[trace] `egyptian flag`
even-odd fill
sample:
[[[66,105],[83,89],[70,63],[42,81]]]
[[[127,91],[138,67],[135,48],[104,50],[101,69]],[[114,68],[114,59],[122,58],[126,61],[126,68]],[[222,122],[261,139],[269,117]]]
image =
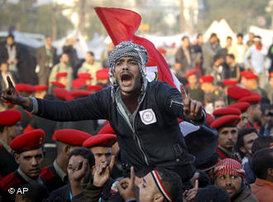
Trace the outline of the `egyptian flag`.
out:
[[[95,10],[110,37],[115,45],[116,45],[123,41],[132,41],[137,44],[141,45],[145,47],[148,53],[148,61],[146,70],[147,72],[147,79],[150,81],[155,80],[159,80],[167,82],[174,87],[180,90],[180,83],[170,70],[164,58],[156,48],[153,43],[146,39],[135,35],[135,31],[136,32],[141,22],[141,16],[137,13],[129,10],[117,8],[108,8],[96,7]]]

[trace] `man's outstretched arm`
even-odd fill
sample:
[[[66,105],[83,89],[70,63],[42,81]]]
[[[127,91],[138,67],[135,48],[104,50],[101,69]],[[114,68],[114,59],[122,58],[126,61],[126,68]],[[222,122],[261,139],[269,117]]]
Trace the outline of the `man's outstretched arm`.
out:
[[[109,106],[109,103],[110,95],[109,98],[107,92],[101,93],[87,97],[67,102],[55,101],[51,101],[39,99],[32,97],[30,98],[26,97],[22,97],[17,91],[13,85],[9,77],[7,77],[9,85],[8,89],[4,90],[2,93],[2,99],[6,102],[8,102],[22,106],[23,108],[36,115],[49,119],[57,121],[69,121],[88,120],[103,119],[107,119],[107,110],[104,106]],[[108,104],[104,104],[106,101]]]

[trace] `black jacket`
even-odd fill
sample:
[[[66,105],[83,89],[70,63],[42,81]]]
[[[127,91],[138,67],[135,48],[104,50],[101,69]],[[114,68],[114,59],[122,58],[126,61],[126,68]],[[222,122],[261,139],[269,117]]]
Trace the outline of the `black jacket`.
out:
[[[183,166],[191,165],[194,158],[188,153],[186,145],[178,124],[177,117],[183,118],[183,102],[180,92],[176,89],[164,82],[152,82],[147,84],[147,87],[139,104],[130,121],[123,103],[119,101],[117,92],[114,99],[111,95],[111,88],[107,88],[85,98],[81,98],[70,102],[63,102],[49,101],[37,99],[38,103],[38,110],[37,115],[60,121],[72,121],[92,119],[105,119],[109,120],[112,127],[116,132],[121,152],[121,160],[126,163],[135,167],[136,170],[145,167],[151,167],[160,166],[172,169]],[[205,119],[205,111],[204,116]]]

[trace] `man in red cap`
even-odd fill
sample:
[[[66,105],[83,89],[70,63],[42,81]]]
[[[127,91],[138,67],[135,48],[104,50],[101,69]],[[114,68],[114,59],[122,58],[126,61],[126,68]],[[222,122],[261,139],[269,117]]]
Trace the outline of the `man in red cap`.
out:
[[[237,115],[226,115],[219,118],[212,122],[210,126],[213,128],[217,129],[219,138],[218,139],[218,146],[217,151],[222,159],[229,158],[239,160],[239,156],[235,152],[235,145],[237,141],[238,133],[237,125],[241,118]]]
[[[259,94],[263,97],[267,97],[267,93],[259,86],[258,80],[258,76],[251,71],[248,71],[244,76],[246,79],[246,88],[251,91],[255,92]]]
[[[100,63],[96,61],[95,62],[94,53],[90,51],[91,52],[87,52],[85,59],[85,61],[80,68],[79,67],[78,73],[90,73],[93,78],[91,82],[93,84],[91,85],[96,85],[97,81],[96,78],[95,74],[96,76],[96,71],[100,70],[101,68],[102,70],[102,67]]]
[[[46,186],[49,188],[49,192],[50,192],[68,183],[67,173],[68,157],[70,153],[71,152],[76,149],[81,147],[84,141],[90,137],[91,137],[91,135],[87,133],[78,130],[72,129],[64,129],[62,130],[58,130],[54,133],[53,138],[56,142],[57,154],[57,156],[52,165],[49,166],[43,169],[41,173],[41,177],[45,182]]]
[[[247,114],[248,107],[251,105],[247,102],[237,102],[239,103],[230,104],[229,107],[232,108],[236,108],[240,110],[241,112],[240,117],[241,119],[237,126],[239,130],[242,129],[247,128],[248,126],[248,121],[249,123],[248,116],[248,112]]]
[[[51,81],[55,81],[57,73],[67,72],[67,77],[66,75],[67,81],[66,89],[67,87],[68,91],[71,87],[71,84],[73,76],[73,71],[72,67],[69,66],[69,56],[65,53],[63,53],[60,58],[60,62],[53,67],[50,74],[49,79],[49,83],[51,83]]]
[[[196,69],[194,69],[187,72],[186,77],[188,81],[189,84],[187,88],[186,89],[189,94],[189,95],[192,98],[201,102],[204,103],[204,91],[201,90],[199,85],[198,82],[196,75]]]
[[[107,87],[109,84],[109,76],[108,71],[109,73],[109,68],[105,68],[98,70],[96,73],[96,78],[97,82],[96,84],[101,86],[103,87]]]
[[[255,93],[254,93],[249,96],[244,97],[240,99],[239,98],[239,102],[248,102],[250,105],[247,112],[248,114],[248,118],[249,122],[248,127],[255,127],[258,131],[261,120],[261,114],[262,116],[261,106],[260,101],[261,103],[261,97],[259,94]]]
[[[241,164],[237,161],[233,159],[227,158],[228,159],[221,160],[215,165],[214,174],[215,185],[225,188],[231,199],[231,201],[242,202],[258,202],[257,198],[253,195],[248,187],[245,183],[244,180],[245,172]]]
[[[111,149],[112,145],[117,141],[117,139],[116,135],[112,134],[97,134],[99,135],[92,136],[83,142],[83,146],[90,149],[90,151],[94,154],[95,160],[95,165],[104,164],[102,165],[108,166],[110,163],[112,154]],[[95,171],[96,170],[92,170],[93,175]]]
[[[45,136],[43,130],[38,129],[18,136],[11,141],[10,145],[11,149],[15,152],[14,155],[15,159],[19,166],[17,170],[3,178],[0,184],[0,194],[2,197],[2,201],[14,201],[15,195],[21,186],[25,184],[32,183],[36,183],[43,184],[41,177],[40,179],[41,166],[44,156],[44,152],[42,147],[44,142]]]
[[[224,92],[218,89],[217,86],[215,86],[213,82],[214,82],[214,77],[209,75],[201,76],[199,80],[201,88],[204,92],[205,94],[205,98],[204,103],[206,106],[206,110],[211,113],[212,113],[213,109],[213,102],[216,100],[224,100],[225,97]]]
[[[35,85],[34,87],[35,89],[34,96],[38,98],[43,99],[45,96],[47,92],[48,87],[46,86],[48,85]]]
[[[2,178],[9,174],[17,169],[18,165],[15,160],[12,154],[12,150],[9,145],[10,145],[10,142],[22,132],[22,128],[20,124],[21,117],[21,113],[19,111],[15,110],[8,110],[6,111],[0,112],[0,143],[2,146],[0,150],[0,178]]]

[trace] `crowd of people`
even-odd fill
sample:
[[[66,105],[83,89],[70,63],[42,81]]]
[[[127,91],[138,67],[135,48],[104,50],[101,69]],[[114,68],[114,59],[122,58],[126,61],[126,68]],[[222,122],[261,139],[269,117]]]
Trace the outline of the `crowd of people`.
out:
[[[35,85],[21,83],[17,57],[20,52],[12,35],[8,36],[5,45],[0,49],[1,73],[0,150],[0,201],[136,201],[198,201],[255,201],[268,202],[273,200],[273,64],[273,50],[266,50],[261,41],[261,37],[250,32],[247,44],[243,44],[243,35],[238,33],[235,44],[231,37],[227,37],[226,47],[221,47],[217,34],[213,33],[208,41],[204,43],[202,34],[198,34],[195,42],[191,43],[189,37],[185,36],[181,39],[181,46],[174,52],[175,63],[168,66],[181,83],[181,89],[175,88],[163,81],[148,81],[146,77],[146,64],[149,58],[145,48],[130,41],[125,41],[115,46],[110,44],[103,57],[103,61],[95,61],[93,52],[88,52],[84,61],[78,60],[76,51],[73,47],[77,40],[68,39],[63,48],[63,52],[58,59],[50,37],[46,37],[46,44],[36,50],[37,75],[40,82]],[[164,57],[168,54],[168,50],[158,49]]]

